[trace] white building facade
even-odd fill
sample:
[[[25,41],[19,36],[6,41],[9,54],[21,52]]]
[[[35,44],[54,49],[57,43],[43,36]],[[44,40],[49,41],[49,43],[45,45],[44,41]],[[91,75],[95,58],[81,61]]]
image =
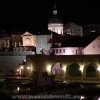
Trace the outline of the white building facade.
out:
[[[37,54],[41,54],[41,50],[44,50],[42,49],[46,50],[50,50],[51,44],[48,44],[49,39],[50,41],[51,35],[36,35],[36,50]]]
[[[26,33],[22,34],[22,46],[32,46],[36,47],[36,35],[32,35],[32,34],[28,32],[24,32]]]
[[[82,51],[83,47],[61,47],[57,48],[51,48],[50,51],[55,53],[53,54],[55,55],[81,55],[82,53]]]

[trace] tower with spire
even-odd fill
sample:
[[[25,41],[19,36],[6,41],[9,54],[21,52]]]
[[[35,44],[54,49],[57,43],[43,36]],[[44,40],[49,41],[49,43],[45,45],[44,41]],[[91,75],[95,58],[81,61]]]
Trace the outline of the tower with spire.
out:
[[[56,7],[56,3],[54,3],[53,10],[53,16],[49,19],[48,26],[48,30],[50,30],[58,34],[63,34],[63,23],[61,19],[58,15],[58,12]]]

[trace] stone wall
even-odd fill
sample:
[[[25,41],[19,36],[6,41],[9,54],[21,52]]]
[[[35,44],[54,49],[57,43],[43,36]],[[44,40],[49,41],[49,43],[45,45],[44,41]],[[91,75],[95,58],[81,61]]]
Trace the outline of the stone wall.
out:
[[[83,65],[85,71],[85,67],[89,64],[93,64],[94,66],[94,64],[98,67],[100,67],[100,55],[90,55],[92,56],[88,55],[65,55],[67,56],[63,55],[57,56],[52,56],[38,55],[30,55],[26,56],[26,62],[27,66],[30,66],[33,70],[34,71],[41,73],[42,72],[46,70],[48,66],[52,66],[51,67],[57,63],[61,63],[63,65],[61,66],[66,66],[67,69],[71,64],[75,63],[79,65],[79,67],[82,67]]]

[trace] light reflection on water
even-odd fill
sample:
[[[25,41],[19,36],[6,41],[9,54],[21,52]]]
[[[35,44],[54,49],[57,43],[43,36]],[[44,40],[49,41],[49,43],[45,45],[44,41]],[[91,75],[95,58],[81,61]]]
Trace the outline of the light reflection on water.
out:
[[[75,87],[72,86],[71,88],[70,87],[68,88],[68,86],[65,85],[65,84],[63,84],[64,87],[61,86],[61,85],[58,85],[58,87],[56,86],[55,89],[53,88],[54,89],[48,92],[48,90],[45,89],[46,87],[42,88],[41,87],[34,88],[30,85],[28,87],[24,86],[24,84],[22,84],[20,87],[19,84],[16,87],[9,87],[9,89],[11,89],[11,91],[8,91],[11,92],[11,93],[8,94],[11,94],[12,93],[12,90],[14,93],[19,93],[20,94],[20,90],[25,93],[24,93],[26,95],[26,94],[30,94],[31,92],[37,92],[37,93],[39,95],[39,94],[44,94],[45,93],[47,94],[49,93],[49,94],[51,94],[55,92],[56,95],[57,93],[61,93],[59,92],[61,90],[59,89],[60,87],[59,86],[61,86],[61,88],[64,88],[62,89],[62,92],[64,92],[64,90],[66,90],[68,88],[68,89],[76,90],[76,88],[80,88],[83,89],[84,87],[85,89],[91,88],[93,90],[94,88],[98,88],[99,89],[100,88],[100,84],[94,85],[93,84],[90,85],[90,84],[86,84],[86,85],[82,84],[81,85],[75,85]],[[80,98],[81,98],[80,100],[84,100],[84,96],[85,98],[96,98],[96,100],[100,100],[100,96],[97,95],[95,96],[94,94],[93,96],[90,96],[90,94],[89,95],[85,95],[83,94],[83,95],[80,95]],[[12,89],[16,89],[17,91],[13,91]],[[75,96],[78,96],[75,94]],[[42,91],[40,91],[42,89]],[[14,85],[14,84],[11,84]],[[65,86],[66,86],[66,89]],[[48,92],[48,93],[45,92]],[[34,94],[31,94],[34,95]],[[68,94],[71,95],[71,94]],[[21,86],[23,86],[21,87]],[[77,87],[77,86],[79,86]],[[11,89],[11,88],[13,88]],[[32,90],[30,91],[30,90]],[[60,95],[58,94],[58,95]],[[52,86],[51,86],[52,87]],[[57,91],[57,92],[56,92]],[[83,92],[84,92],[84,91]],[[91,99],[90,100],[91,100]]]

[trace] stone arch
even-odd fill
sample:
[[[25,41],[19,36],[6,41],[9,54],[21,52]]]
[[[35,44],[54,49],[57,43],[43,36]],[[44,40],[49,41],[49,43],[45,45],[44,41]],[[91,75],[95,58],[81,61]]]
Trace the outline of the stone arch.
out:
[[[51,74],[56,75],[62,75],[63,74],[62,65],[62,64],[58,62],[54,64],[53,64],[51,68]]]
[[[69,76],[74,76],[81,77],[82,75],[80,69],[79,71],[80,66],[76,63],[71,63],[73,64],[70,64],[68,68],[69,74]]]
[[[95,63],[91,63],[85,66],[85,73],[86,77],[97,77],[98,76],[97,65]]]

